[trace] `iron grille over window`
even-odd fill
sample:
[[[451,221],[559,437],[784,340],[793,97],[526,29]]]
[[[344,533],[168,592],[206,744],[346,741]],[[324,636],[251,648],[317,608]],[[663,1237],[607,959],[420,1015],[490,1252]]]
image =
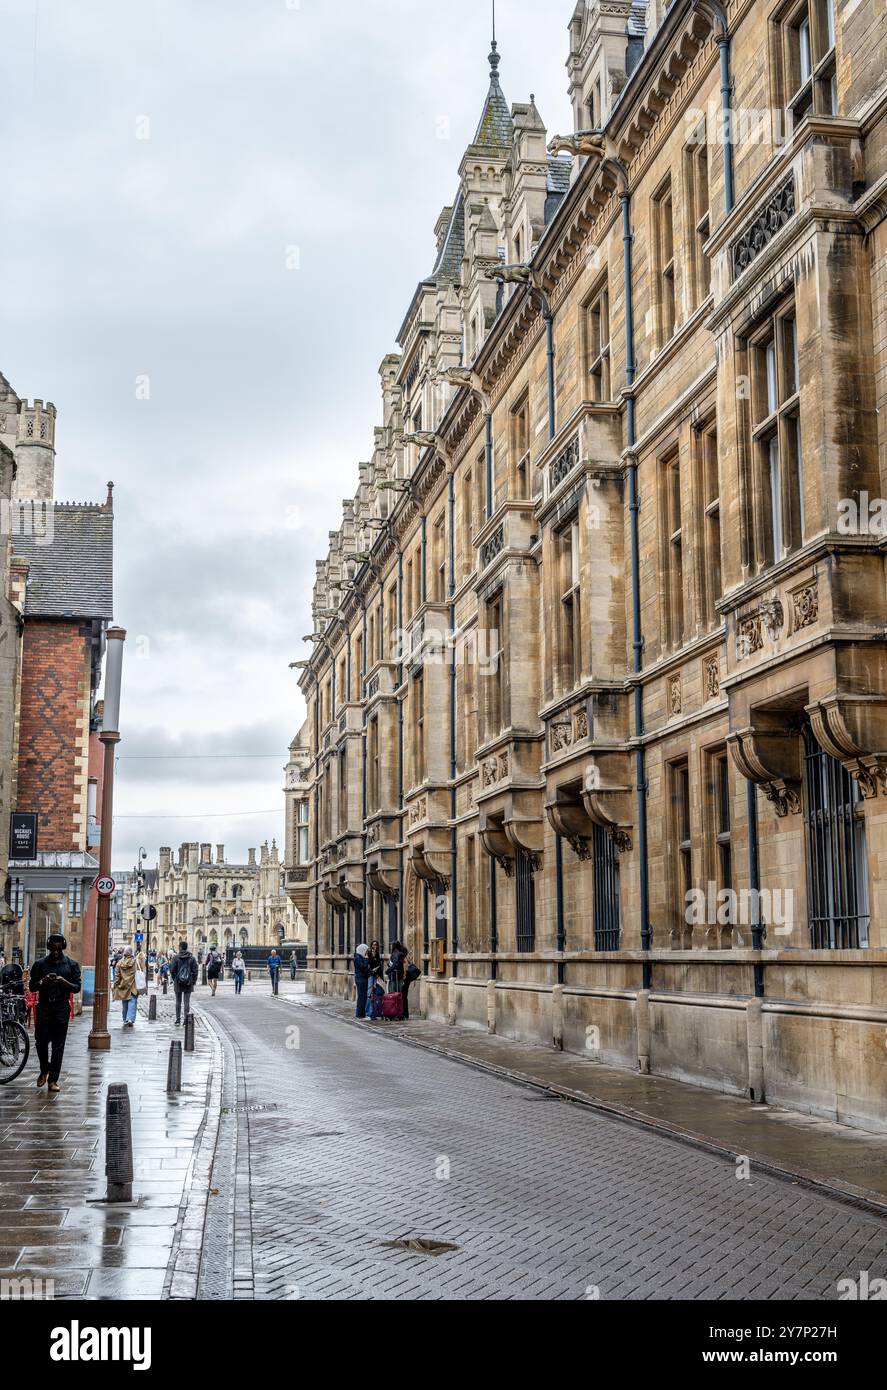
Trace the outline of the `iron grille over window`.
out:
[[[854,779],[839,762],[823,751],[808,727],[804,732],[806,801],[805,807],[808,847],[807,859],[812,946],[819,949],[854,949],[868,946],[870,921],[865,826],[859,789]]]
[[[515,871],[517,948],[518,952],[533,952],[535,948],[536,925],[535,920],[535,883],[532,857],[526,850],[518,849],[515,855]]]
[[[609,832],[596,824],[593,829],[593,870],[595,951],[618,951],[621,944],[621,915],[619,863],[615,842]]]

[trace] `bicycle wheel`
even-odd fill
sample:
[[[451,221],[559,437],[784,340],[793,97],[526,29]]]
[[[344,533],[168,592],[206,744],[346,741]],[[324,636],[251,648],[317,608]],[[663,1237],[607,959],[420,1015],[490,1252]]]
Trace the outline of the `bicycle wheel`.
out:
[[[26,1030],[19,1023],[7,1020],[0,1025],[0,1085],[8,1084],[20,1075],[27,1063],[30,1049],[30,1040]]]

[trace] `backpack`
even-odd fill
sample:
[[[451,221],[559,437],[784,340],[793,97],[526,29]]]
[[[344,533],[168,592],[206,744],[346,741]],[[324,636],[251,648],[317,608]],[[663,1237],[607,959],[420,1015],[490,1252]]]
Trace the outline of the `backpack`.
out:
[[[191,956],[183,957],[179,956],[177,963],[175,979],[180,988],[192,988]]]

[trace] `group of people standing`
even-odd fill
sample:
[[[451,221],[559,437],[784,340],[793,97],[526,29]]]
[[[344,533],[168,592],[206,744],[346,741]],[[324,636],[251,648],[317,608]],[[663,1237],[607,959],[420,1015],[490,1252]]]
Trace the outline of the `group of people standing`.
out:
[[[420,968],[410,961],[410,953],[399,940],[391,945],[387,965],[383,960],[379,941],[374,941],[370,944],[361,944],[356,949],[354,959],[356,994],[356,1018],[372,1020],[384,1017],[409,1019],[409,991],[411,984],[421,976]],[[395,1009],[384,1007],[384,1000],[399,994],[403,1005]],[[384,978],[387,982],[387,992],[382,982]]]

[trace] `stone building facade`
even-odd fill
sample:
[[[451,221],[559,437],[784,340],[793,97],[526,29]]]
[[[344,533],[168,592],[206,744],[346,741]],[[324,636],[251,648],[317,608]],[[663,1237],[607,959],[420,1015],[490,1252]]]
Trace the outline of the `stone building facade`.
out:
[[[144,872],[135,871],[127,882],[123,910],[123,939],[131,942],[136,931],[144,930],[141,908],[150,903],[157,909],[157,916],[147,929],[146,940],[151,949],[168,952],[176,949],[184,938],[196,953],[213,946],[223,950],[260,945],[305,944],[307,933],[306,922],[284,889],[284,871],[276,841],[248,851],[247,864],[227,862],[224,846],[198,842],[183,844],[175,856],[169,847],[160,848],[157,869]]]
[[[677,1],[670,5],[579,0],[570,25],[569,78],[575,130],[551,139],[533,102],[507,106],[495,46],[483,117],[460,165],[457,194],[438,220],[436,265],[414,293],[394,352],[381,363],[382,426],[316,576],[313,651],[299,682],[309,705],[312,862],[308,984],[319,992],[348,993],[357,940],[403,938],[424,970],[419,1003],[425,1014],[883,1131],[886,1127],[887,930],[881,869],[887,849],[887,591],[884,572],[887,466],[887,17],[877,0]]]
[[[310,908],[311,851],[309,834],[310,812],[309,784],[311,780],[310,732],[307,723],[290,745],[288,761],[285,770],[285,818],[284,881],[286,893],[301,918],[306,924]]]

